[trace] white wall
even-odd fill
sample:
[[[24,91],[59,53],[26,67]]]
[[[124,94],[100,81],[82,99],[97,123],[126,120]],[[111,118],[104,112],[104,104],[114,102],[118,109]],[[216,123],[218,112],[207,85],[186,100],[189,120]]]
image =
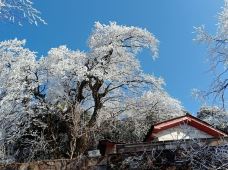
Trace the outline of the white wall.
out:
[[[187,125],[181,125],[165,130],[164,130],[154,135],[156,136],[158,141],[174,140],[185,139],[202,138],[208,138],[212,137],[212,136],[191,126]]]

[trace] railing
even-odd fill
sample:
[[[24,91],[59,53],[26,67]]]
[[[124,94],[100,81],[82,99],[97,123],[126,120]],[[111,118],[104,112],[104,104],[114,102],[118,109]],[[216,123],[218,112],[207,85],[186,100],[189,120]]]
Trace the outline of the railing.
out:
[[[156,150],[169,150],[176,149],[182,147],[187,147],[191,145],[192,146],[202,144],[212,146],[217,146],[223,144],[228,144],[228,137],[224,137],[222,138],[211,138],[193,139],[178,140],[172,141],[161,141],[149,143],[145,143],[127,144],[116,144],[116,153],[119,154],[123,153],[140,152]]]

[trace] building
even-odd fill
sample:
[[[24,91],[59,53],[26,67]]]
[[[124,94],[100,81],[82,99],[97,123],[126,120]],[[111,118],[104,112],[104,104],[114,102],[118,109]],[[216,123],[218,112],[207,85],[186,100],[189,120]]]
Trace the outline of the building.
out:
[[[191,115],[187,114],[187,115],[179,117],[152,125],[146,136],[145,141],[145,142],[160,141],[168,141],[186,139],[194,139],[211,138],[215,138],[226,137],[227,135],[226,133],[197,118]]]
[[[227,141],[228,134],[199,119],[191,115],[187,114],[183,116],[175,118],[152,125],[147,134],[144,140],[140,143],[129,144],[117,143],[107,140],[100,141],[99,148],[102,155],[106,155],[111,154],[127,152],[136,152],[144,150],[147,148],[151,151],[151,148],[157,148],[165,149],[168,147],[175,147],[177,141],[184,141],[189,143],[191,140],[195,140],[208,141],[208,145],[214,145],[216,142],[221,141],[220,139],[225,137]]]
[[[100,141],[99,147],[101,155],[105,157],[101,162],[109,167],[113,167],[117,169],[169,169],[176,170],[205,169],[205,167],[214,167],[215,165],[219,167],[224,167],[224,169],[228,169],[228,160],[227,156],[228,146],[228,135],[224,132],[197,118],[188,114],[186,115],[165,121],[152,125],[147,134],[143,142],[139,143],[117,143],[107,140]]]

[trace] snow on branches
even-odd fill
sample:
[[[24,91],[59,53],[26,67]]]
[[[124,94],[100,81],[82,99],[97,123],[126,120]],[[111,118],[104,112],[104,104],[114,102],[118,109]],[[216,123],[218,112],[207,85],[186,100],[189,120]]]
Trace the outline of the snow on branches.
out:
[[[195,28],[196,36],[195,40],[208,46],[209,56],[208,60],[210,64],[210,69],[214,75],[214,79],[208,91],[203,92],[203,97],[213,96],[215,104],[222,104],[222,107],[225,107],[227,102],[226,95],[227,97],[227,92],[226,90],[228,86],[228,81],[227,77],[228,69],[228,36],[228,1],[226,0],[225,0],[225,4],[218,16],[217,32],[213,35],[210,34],[206,31],[204,26],[198,27]]]
[[[92,49],[100,48],[105,47],[110,47],[119,48],[117,47],[124,49],[125,52],[129,51],[135,54],[136,53],[141,49],[144,48],[150,48],[152,52],[154,59],[159,56],[158,55],[158,40],[149,32],[145,29],[143,29],[135,27],[130,27],[117,25],[115,22],[110,22],[110,24],[109,25],[105,25],[98,22],[95,23],[95,28],[92,34],[89,39],[89,47]]]
[[[210,124],[217,128],[218,128],[227,132],[228,132],[228,112],[221,109],[217,107],[214,107],[205,106],[201,107],[199,112],[197,113],[197,117]]]
[[[46,23],[40,16],[40,12],[36,9],[33,6],[33,2],[30,0],[0,0],[0,20],[19,24],[20,25],[22,25],[22,22],[26,20],[27,21],[31,24],[39,25],[37,24],[40,23],[46,24]]]

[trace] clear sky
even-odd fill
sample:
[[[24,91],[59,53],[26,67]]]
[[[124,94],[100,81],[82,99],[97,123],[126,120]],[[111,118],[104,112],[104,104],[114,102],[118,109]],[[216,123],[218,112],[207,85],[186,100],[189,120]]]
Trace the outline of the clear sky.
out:
[[[48,25],[41,25],[37,26],[26,24],[22,27],[13,24],[5,23],[0,23],[0,40],[3,40],[15,38],[27,40],[27,47],[34,51],[37,51],[39,56],[46,55],[50,48],[65,44],[72,49],[87,50],[87,39],[96,20],[107,25],[109,21],[115,21],[119,24],[145,28],[152,32],[160,42],[160,51],[159,58],[155,61],[152,60],[148,51],[143,52],[140,56],[140,60],[144,71],[164,78],[166,82],[166,89],[171,96],[180,100],[186,109],[194,114],[198,111],[200,104],[191,97],[191,90],[194,88],[204,89],[208,87],[212,76],[207,72],[208,66],[206,59],[207,54],[205,46],[200,45],[192,40],[194,37],[193,30],[193,26],[205,25],[210,32],[216,31],[217,14],[220,10],[224,0],[41,0],[35,0],[35,7],[41,11],[43,19],[45,19]]]

